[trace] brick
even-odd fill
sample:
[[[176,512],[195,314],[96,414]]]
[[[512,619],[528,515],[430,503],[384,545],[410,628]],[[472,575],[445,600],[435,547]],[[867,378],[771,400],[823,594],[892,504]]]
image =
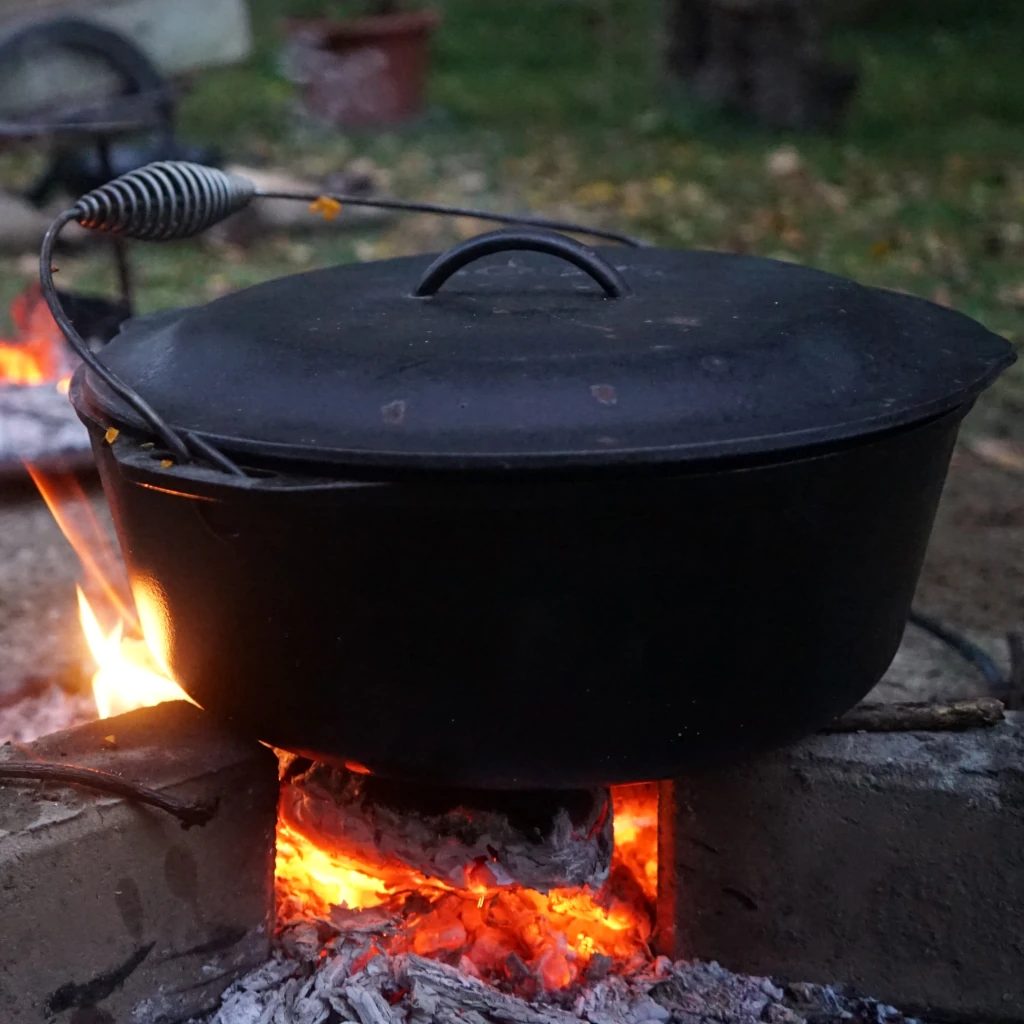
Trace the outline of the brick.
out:
[[[272,918],[277,765],[271,750],[222,732],[205,713],[185,702],[173,702],[48,736],[24,748],[0,747],[0,760],[47,760],[100,768],[185,800],[219,800],[217,813],[207,825],[186,830],[166,812],[86,789],[33,781],[0,784],[0,1021],[13,1024],[171,1024],[212,1007],[230,981],[267,958]]]
[[[717,960],[732,970],[796,981],[851,984],[860,993],[936,1019],[1024,1021],[1024,715],[1017,713],[998,727],[961,733],[822,735],[744,766],[675,782],[676,950],[681,955]]]

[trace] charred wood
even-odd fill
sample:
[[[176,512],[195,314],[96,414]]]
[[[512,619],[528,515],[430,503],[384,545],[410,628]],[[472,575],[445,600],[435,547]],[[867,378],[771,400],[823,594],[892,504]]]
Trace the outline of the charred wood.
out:
[[[956,731],[993,726],[1004,720],[1004,704],[990,697],[945,703],[860,704],[822,731],[834,733],[867,732],[941,731]]]
[[[611,803],[608,790],[521,792],[496,792],[417,787],[343,769],[317,765],[285,784],[282,794],[282,817],[289,826],[328,849],[338,849],[366,863],[412,870],[460,889],[481,885],[489,888],[519,885],[545,893],[553,888],[589,886],[598,890],[609,876],[613,844]]]

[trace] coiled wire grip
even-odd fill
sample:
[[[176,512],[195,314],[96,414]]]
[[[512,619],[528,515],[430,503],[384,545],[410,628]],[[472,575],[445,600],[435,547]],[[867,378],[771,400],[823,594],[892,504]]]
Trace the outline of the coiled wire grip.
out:
[[[145,241],[166,241],[190,238],[246,207],[255,198],[290,199],[311,202],[327,198],[346,205],[453,216],[581,234],[634,247],[642,245],[638,240],[616,232],[590,228],[575,223],[528,216],[507,215],[469,208],[389,198],[371,198],[344,194],[261,190],[247,178],[202,165],[178,161],[162,161],[134,170],[90,192],[57,217],[46,232],[39,255],[42,293],[55,321],[72,349],[97,377],[139,414],[170,452],[185,463],[197,458],[234,475],[246,476],[245,471],[198,434],[173,428],[146,400],[109,369],[88,346],[62,308],[53,278],[52,253],[61,230],[73,220],[85,228]]]

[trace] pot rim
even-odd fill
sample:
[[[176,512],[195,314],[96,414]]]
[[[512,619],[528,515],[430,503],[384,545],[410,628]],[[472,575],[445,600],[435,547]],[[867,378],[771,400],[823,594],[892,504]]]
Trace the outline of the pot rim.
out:
[[[948,409],[870,433],[788,449],[769,448],[760,453],[731,456],[714,455],[705,459],[645,461],[614,465],[548,466],[495,470],[493,465],[386,467],[350,464],[326,465],[320,460],[269,459],[262,453],[237,460],[250,476],[238,477],[200,463],[161,465],[165,453],[148,442],[144,450],[140,441],[148,432],[134,433],[129,426],[111,451],[123,475],[142,486],[197,500],[218,500],[241,490],[279,501],[300,494],[327,493],[340,488],[358,490],[413,486],[485,486],[510,487],[537,485],[601,486],[616,482],[635,483],[672,477],[688,479],[766,470],[798,462],[810,462],[840,456],[854,449],[868,448],[941,422],[962,421],[975,403],[973,397]],[[111,423],[85,392],[78,372],[71,381],[70,396],[78,416],[90,432],[94,445],[106,444],[105,434]]]
[[[869,418],[832,432],[813,427],[783,435],[768,436],[753,444],[747,439],[732,442],[710,441],[704,446],[692,444],[659,448],[618,449],[612,452],[581,450],[553,454],[489,453],[414,453],[373,450],[332,451],[309,446],[273,443],[198,431],[193,431],[198,437],[242,463],[279,462],[295,467],[297,474],[336,476],[348,472],[380,479],[418,474],[540,475],[561,472],[578,472],[615,474],[630,470],[657,472],[673,468],[681,472],[706,471],[710,465],[725,470],[739,466],[791,461],[883,438],[893,432],[910,429],[959,410],[969,410],[978,397],[1006,368],[1002,365],[993,369],[985,379],[948,397],[886,416]],[[86,412],[97,425],[104,414],[85,396],[87,368],[82,366],[72,379],[71,398],[80,417]],[[149,436],[149,428],[133,415],[104,417],[111,426]]]
[[[440,25],[442,18],[441,13],[431,7],[415,11],[406,11],[383,15],[372,15],[354,18],[284,18],[281,23],[282,29],[287,35],[305,35],[316,37],[321,48],[329,48],[330,42],[367,42],[390,37],[425,34],[432,32]]]

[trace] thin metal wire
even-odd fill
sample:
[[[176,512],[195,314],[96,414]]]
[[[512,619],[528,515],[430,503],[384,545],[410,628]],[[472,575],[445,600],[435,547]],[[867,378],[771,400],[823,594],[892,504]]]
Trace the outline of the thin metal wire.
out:
[[[908,617],[909,623],[937,638],[957,653],[980,672],[996,693],[1011,689],[1011,681],[1007,679],[988,653],[965,637],[931,617],[912,609]]]
[[[122,381],[97,358],[74,326],[62,307],[53,277],[53,249],[59,233],[70,221],[79,221],[81,211],[77,206],[61,213],[47,230],[41,247],[40,264],[41,292],[56,323],[72,348],[82,361],[121,398],[135,408],[169,449],[181,459],[191,461],[190,451],[175,431],[149,404],[144,398]]]
[[[345,193],[256,189],[255,195],[260,198],[293,200],[313,202],[320,198],[331,199],[343,205],[397,210],[405,212],[420,212],[448,216],[463,217],[497,223],[528,226],[583,235],[615,242],[634,248],[644,248],[648,244],[634,237],[619,232],[585,226],[574,222],[526,215],[506,214],[472,208],[401,199],[381,197],[368,198]]]

